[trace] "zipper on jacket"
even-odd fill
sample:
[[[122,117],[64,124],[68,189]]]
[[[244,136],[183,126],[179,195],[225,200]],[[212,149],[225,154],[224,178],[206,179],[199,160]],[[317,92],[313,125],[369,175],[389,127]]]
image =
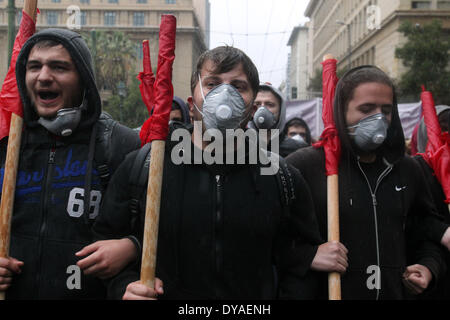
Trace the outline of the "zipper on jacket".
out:
[[[216,196],[215,219],[215,239],[214,243],[215,247],[214,249],[215,257],[215,268],[216,278],[218,281],[215,286],[215,291],[216,298],[221,298],[222,294],[220,288],[220,276],[222,272],[223,256],[222,242],[222,238],[223,226],[222,228],[223,220],[223,204],[222,187],[223,189],[222,181],[223,177],[220,175],[215,175],[216,183]]]
[[[381,273],[379,242],[378,224],[377,211],[377,202],[376,193],[381,182],[391,171],[393,166],[388,163],[388,166],[381,174],[378,178],[376,183],[375,190],[373,190],[367,177],[364,171],[361,166],[358,158],[357,164],[365,179],[369,188],[371,194],[372,200],[374,219],[375,232],[376,242],[377,265]],[[376,300],[379,300],[380,293],[380,289],[376,288]],[[381,274],[380,275],[380,286],[381,284]]]
[[[38,257],[39,265],[38,269],[36,273],[37,293],[37,297],[39,300],[40,294],[41,272],[43,265],[42,256],[43,252],[43,244],[46,231],[47,227],[47,213],[49,205],[48,202],[49,201],[48,192],[50,189],[52,174],[53,165],[55,161],[56,146],[52,146],[50,150],[46,178],[44,188],[42,191],[43,197],[41,212],[42,215],[38,241]]]

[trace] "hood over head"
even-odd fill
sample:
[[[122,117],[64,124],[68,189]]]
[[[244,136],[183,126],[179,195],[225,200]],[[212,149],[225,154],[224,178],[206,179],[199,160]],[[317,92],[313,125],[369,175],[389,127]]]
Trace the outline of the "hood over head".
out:
[[[50,28],[40,31],[29,38],[23,46],[19,54],[16,65],[16,76],[18,88],[24,107],[24,120],[26,125],[30,127],[35,127],[39,125],[38,121],[39,117],[27,94],[25,79],[27,60],[32,49],[36,43],[45,40],[51,40],[62,44],[69,53],[79,73],[85,96],[83,102],[81,120],[76,130],[90,128],[99,119],[101,112],[101,99],[95,81],[91,53],[86,43],[78,33],[65,29]],[[79,106],[67,106],[68,108]]]
[[[270,84],[266,83],[259,86],[259,90],[269,91],[275,95],[280,101],[280,112],[277,121],[270,129],[277,129],[279,130],[279,134],[273,136],[273,139],[279,139],[280,143],[282,142],[284,138],[282,132],[283,129],[285,124],[286,114],[286,103],[283,94],[276,88]],[[258,130],[254,123],[252,119],[247,126],[251,128]]]
[[[335,93],[334,104],[334,116],[343,152],[349,152],[356,156],[356,151],[350,139],[345,118],[347,106],[348,102],[352,99],[354,91],[361,84],[374,82],[386,84],[393,89],[393,101],[392,120],[387,132],[387,136],[381,147],[375,151],[391,163],[404,156],[405,152],[405,143],[403,130],[400,119],[398,109],[397,98],[394,85],[391,79],[380,69],[374,66],[366,65],[354,68],[346,72],[342,78],[338,82]]]
[[[294,117],[287,122],[286,123],[283,130],[283,135],[287,140],[288,128],[295,123],[295,125],[300,125],[305,128],[306,132],[306,138],[305,140],[308,145],[311,145],[312,141],[312,139],[310,129],[308,125],[303,119],[298,117]]]
[[[418,153],[424,153],[428,142],[427,129],[426,127],[424,118],[422,117],[420,121],[420,123],[417,134],[417,145]],[[447,110],[450,110],[450,106],[444,105],[438,105],[434,108],[436,108],[436,112],[438,116],[442,113]],[[448,123],[450,129],[450,114],[449,112]]]
[[[179,97],[178,96],[174,96],[173,99],[173,103],[177,104],[179,107],[181,111],[183,119],[183,123],[188,124],[192,121],[190,121],[189,109],[188,105]]]

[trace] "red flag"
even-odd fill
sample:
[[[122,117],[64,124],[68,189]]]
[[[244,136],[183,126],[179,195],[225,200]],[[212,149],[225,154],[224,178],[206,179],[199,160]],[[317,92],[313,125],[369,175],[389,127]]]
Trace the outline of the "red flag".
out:
[[[141,129],[140,135],[142,144],[145,144],[154,140],[166,140],[168,133],[168,126],[173,98],[172,71],[172,67],[175,56],[176,19],[174,15],[162,15],[159,37],[159,50],[156,80],[153,87],[154,111],[150,118],[146,121]]]
[[[142,99],[148,110],[150,117],[154,104],[154,89],[155,77],[152,71],[149,46],[149,41],[144,39],[143,44],[143,72],[140,72],[137,77],[141,83],[139,87],[141,93]],[[146,143],[149,134],[150,118],[146,121],[145,121],[140,131],[140,137],[142,145]]]
[[[446,198],[446,203],[450,205],[450,137],[448,132],[442,133],[439,123],[432,94],[422,86],[423,90],[421,96],[423,113],[427,131],[428,140],[425,152],[424,154],[420,154],[433,170],[436,177],[440,183],[444,191]]]
[[[137,78],[141,83],[139,87],[143,101],[147,108],[150,116],[152,110],[154,106],[154,101],[153,88],[155,81],[155,77],[152,71],[149,46],[149,41],[144,39],[143,44],[143,72],[140,72]]]
[[[341,147],[337,129],[336,128],[333,113],[333,99],[334,101],[335,90],[338,80],[336,73],[336,68],[337,60],[333,59],[328,59],[322,62],[323,68],[323,107],[322,116],[324,124],[324,130],[318,143],[314,144],[314,148],[324,147],[326,162],[326,172],[327,176],[338,174],[339,161],[341,152]]]
[[[14,113],[23,118],[23,108],[17,86],[16,80],[15,69],[17,58],[22,47],[29,37],[35,33],[35,23],[31,17],[23,11],[20,27],[15,39],[13,50],[11,58],[10,66],[2,86],[0,94],[0,140],[9,134],[10,123],[11,119],[11,114]]]

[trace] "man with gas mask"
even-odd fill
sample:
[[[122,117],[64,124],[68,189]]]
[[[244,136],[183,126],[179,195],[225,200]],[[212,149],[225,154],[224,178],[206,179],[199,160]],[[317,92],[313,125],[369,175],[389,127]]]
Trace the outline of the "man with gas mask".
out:
[[[261,175],[262,164],[197,163],[193,161],[177,164],[173,162],[174,149],[178,142],[172,140],[176,131],[171,125],[166,149],[159,224],[156,275],[161,281],[156,281],[155,288],[149,288],[139,283],[139,261],[109,281],[109,297],[123,299],[254,299],[301,298],[303,294],[297,286],[308,270],[320,239],[309,190],[297,170],[287,165],[293,189],[286,204],[280,194],[277,175]],[[196,151],[206,155],[211,142],[202,140],[200,136],[210,130],[218,132],[234,131],[245,128],[253,112],[253,104],[259,85],[258,72],[252,61],[240,49],[224,46],[207,51],[201,55],[191,81],[192,96],[187,99],[196,124],[179,129],[188,130],[190,144],[183,151],[193,158]],[[94,226],[95,232],[107,238],[120,238],[132,234],[142,241],[145,210],[145,196],[140,197],[138,214],[131,212],[129,206],[131,195],[128,177],[140,153],[134,151],[122,164],[114,175],[99,217]],[[142,170],[142,174],[148,176],[148,171]]]
[[[255,109],[252,120],[248,124],[249,128],[259,130],[263,129],[267,130],[267,135],[263,137],[265,141],[264,142],[268,149],[278,153],[280,144],[284,139],[282,132],[285,122],[286,109],[285,100],[281,92],[270,84],[267,82],[259,86],[258,93],[255,99],[254,106]]]
[[[431,228],[439,219],[417,162],[406,156],[403,132],[399,117],[394,85],[385,73],[373,66],[361,66],[348,71],[337,84],[334,103],[334,115],[342,150],[339,166],[339,202],[340,242],[324,242],[319,248],[312,264],[312,273],[323,281],[315,297],[327,298],[327,272],[341,272],[342,299],[403,299],[410,297],[410,293],[419,294],[430,288],[430,282],[438,282],[444,268],[440,246],[417,234],[420,225]],[[310,187],[322,237],[327,239],[327,183],[323,148],[310,147],[299,150],[287,157],[287,162],[299,169]]]
[[[11,230],[10,258],[0,258],[0,290],[6,290],[6,299],[105,299],[105,289],[100,279],[83,274],[77,264],[76,252],[93,241],[91,227],[99,211],[109,175],[113,173],[128,152],[140,147],[139,136],[128,128],[119,124],[101,112],[101,102],[94,76],[91,57],[88,47],[79,34],[64,29],[47,29],[33,35],[24,45],[17,59],[16,72],[17,84],[23,105],[24,129],[22,137],[15,199]],[[6,152],[7,138],[1,141],[0,154],[1,171],[3,176]],[[126,257],[128,239],[122,252]]]
[[[280,145],[280,154],[282,157],[286,157],[297,150],[311,145],[312,139],[309,127],[305,121],[300,118],[296,117],[289,120],[286,124],[283,130],[282,135],[284,138]]]

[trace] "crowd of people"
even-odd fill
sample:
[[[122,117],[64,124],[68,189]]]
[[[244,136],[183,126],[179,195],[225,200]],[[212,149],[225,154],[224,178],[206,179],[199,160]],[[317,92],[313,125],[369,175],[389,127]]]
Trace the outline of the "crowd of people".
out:
[[[349,70],[337,83],[334,104],[335,123],[342,148],[339,169],[339,197],[340,241],[327,241],[327,179],[323,147],[313,146],[319,137],[312,137],[306,122],[300,118],[287,119],[284,95],[269,83],[261,83],[256,66],[245,53],[235,47],[223,46],[204,52],[199,58],[192,74],[190,97],[174,97],[171,112],[165,151],[157,251],[155,287],[148,287],[140,282],[148,175],[151,144],[141,147],[138,132],[120,124],[102,111],[100,95],[96,85],[90,51],[81,36],[69,30],[49,29],[36,33],[24,44],[17,60],[16,71],[17,84],[24,109],[24,125],[12,222],[9,257],[0,257],[0,291],[6,292],[6,299],[171,299],[182,300],[205,299],[328,299],[327,273],[334,272],[341,274],[342,300],[450,299],[449,251],[450,247],[450,217],[443,190],[432,170],[420,155],[408,156],[398,111],[395,87],[391,79],[376,66],[362,66]],[[243,144],[246,151],[242,160],[238,143],[226,151],[226,159],[238,159],[242,162],[196,162],[195,155],[199,153],[206,157],[217,156],[211,141],[200,138],[209,130],[223,132],[239,129],[258,133],[258,140],[265,140],[265,149],[259,146],[255,162],[251,153],[254,143],[248,135]],[[450,106],[439,106],[437,110],[443,132],[448,130],[450,123]],[[180,150],[171,135],[179,129],[189,133],[191,143]],[[416,131],[419,154],[427,142],[425,123],[419,123]],[[8,137],[0,141],[0,165],[3,178]],[[269,165],[263,158],[279,164],[274,174],[261,174]],[[175,163],[171,157],[180,151],[193,161]]]

